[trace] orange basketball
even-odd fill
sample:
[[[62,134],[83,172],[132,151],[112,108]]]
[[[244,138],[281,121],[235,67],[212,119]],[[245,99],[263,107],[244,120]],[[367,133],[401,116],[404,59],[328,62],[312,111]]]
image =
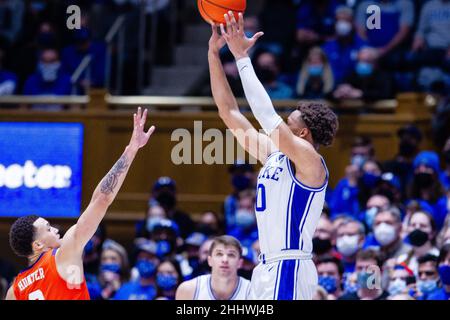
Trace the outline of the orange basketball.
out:
[[[201,15],[204,20],[208,22],[212,21],[217,24],[223,23],[225,24],[224,14],[231,10],[234,14],[237,21],[239,12],[244,13],[246,6],[246,0],[197,0],[199,10]]]

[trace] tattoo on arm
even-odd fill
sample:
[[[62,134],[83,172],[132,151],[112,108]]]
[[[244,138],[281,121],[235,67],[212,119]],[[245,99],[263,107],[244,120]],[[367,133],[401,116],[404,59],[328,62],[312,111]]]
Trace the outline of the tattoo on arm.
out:
[[[122,155],[120,159],[118,160],[110,171],[102,181],[100,191],[104,194],[108,194],[106,195],[113,193],[116,186],[117,186],[119,177],[126,169],[129,166],[128,161],[125,155]]]

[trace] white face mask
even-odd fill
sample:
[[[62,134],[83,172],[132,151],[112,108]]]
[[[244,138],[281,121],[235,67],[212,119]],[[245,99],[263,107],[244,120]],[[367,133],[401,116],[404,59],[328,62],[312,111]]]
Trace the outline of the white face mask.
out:
[[[337,249],[342,255],[347,256],[345,257],[351,256],[356,253],[356,252],[359,248],[359,235],[355,235],[351,236],[346,235],[337,239],[336,243]]]
[[[389,224],[385,223],[381,223],[381,224],[375,227],[374,230],[374,234],[377,241],[383,246],[390,244],[395,240],[396,236],[396,232],[395,227]]]
[[[338,20],[335,26],[336,34],[339,36],[346,36],[350,34],[352,30],[352,25],[349,21]]]
[[[396,280],[390,282],[389,284],[388,291],[391,296],[392,296],[403,293],[407,287],[406,283],[404,280],[400,279],[396,279]]]

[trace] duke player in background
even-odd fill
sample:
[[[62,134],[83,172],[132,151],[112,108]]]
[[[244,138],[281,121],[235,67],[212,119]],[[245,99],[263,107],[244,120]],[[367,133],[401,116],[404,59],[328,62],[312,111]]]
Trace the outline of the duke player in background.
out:
[[[239,241],[235,237],[224,235],[213,239],[208,254],[208,264],[211,268],[211,274],[203,275],[182,283],[178,288],[176,294],[176,300],[247,300],[250,286],[250,281],[242,277],[238,276],[238,269],[241,268],[243,262],[242,257],[242,247]]]
[[[290,114],[286,124],[276,112],[268,95],[255,73],[247,52],[264,33],[258,32],[251,38],[247,38],[244,33],[244,21],[241,13],[238,24],[231,12],[226,17],[226,26],[220,24],[221,36],[219,36],[216,25],[212,25],[212,35],[210,39],[208,56],[213,97],[218,107],[220,116],[247,152],[260,161],[263,165],[258,178],[256,211],[259,239],[261,249],[260,262],[254,270],[248,299],[292,300],[297,299],[311,299],[317,287],[317,272],[311,256],[313,235],[323,208],[328,178],[328,173],[324,160],[318,152],[319,145],[327,146],[331,144],[338,128],[338,121],[336,116],[328,106],[317,102],[300,104],[297,110]],[[219,56],[219,50],[226,44],[235,57],[245,94],[254,115],[266,134],[259,133],[240,112],[225,75]],[[245,137],[235,133],[240,131],[246,131]]]
[[[136,115],[134,113],[134,127],[131,139],[123,154],[96,188],[89,204],[74,226],[68,229],[63,238],[60,239],[59,231],[50,225],[50,223],[41,217],[31,215],[19,218],[15,221],[10,230],[10,244],[13,250],[17,255],[27,257],[30,266],[18,274],[7,294],[7,300],[90,300],[84,276],[82,258],[84,247],[94,234],[118,192],[139,149],[145,146],[155,129],[153,125],[146,133],[144,129],[147,115],[147,109],[143,113],[139,107]]]

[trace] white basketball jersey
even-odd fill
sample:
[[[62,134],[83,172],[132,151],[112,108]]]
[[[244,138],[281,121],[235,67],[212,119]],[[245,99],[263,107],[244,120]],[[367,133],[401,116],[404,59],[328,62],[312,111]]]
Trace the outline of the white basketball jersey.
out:
[[[257,198],[255,207],[261,252],[266,254],[273,253],[279,253],[284,250],[301,250],[307,253],[312,253],[312,238],[318,223],[324,205],[326,189],[329,175],[323,157],[322,162],[326,170],[326,182],[319,188],[313,188],[306,186],[296,179],[290,160],[281,152],[277,151],[271,154],[262,168],[258,177],[257,192]]]
[[[210,274],[206,275],[203,275],[196,278],[196,288],[194,296],[194,300],[218,300],[214,295],[211,285],[211,275]],[[240,277],[236,288],[234,292],[231,296],[229,300],[247,300],[248,295],[250,287],[250,281],[244,278]]]

